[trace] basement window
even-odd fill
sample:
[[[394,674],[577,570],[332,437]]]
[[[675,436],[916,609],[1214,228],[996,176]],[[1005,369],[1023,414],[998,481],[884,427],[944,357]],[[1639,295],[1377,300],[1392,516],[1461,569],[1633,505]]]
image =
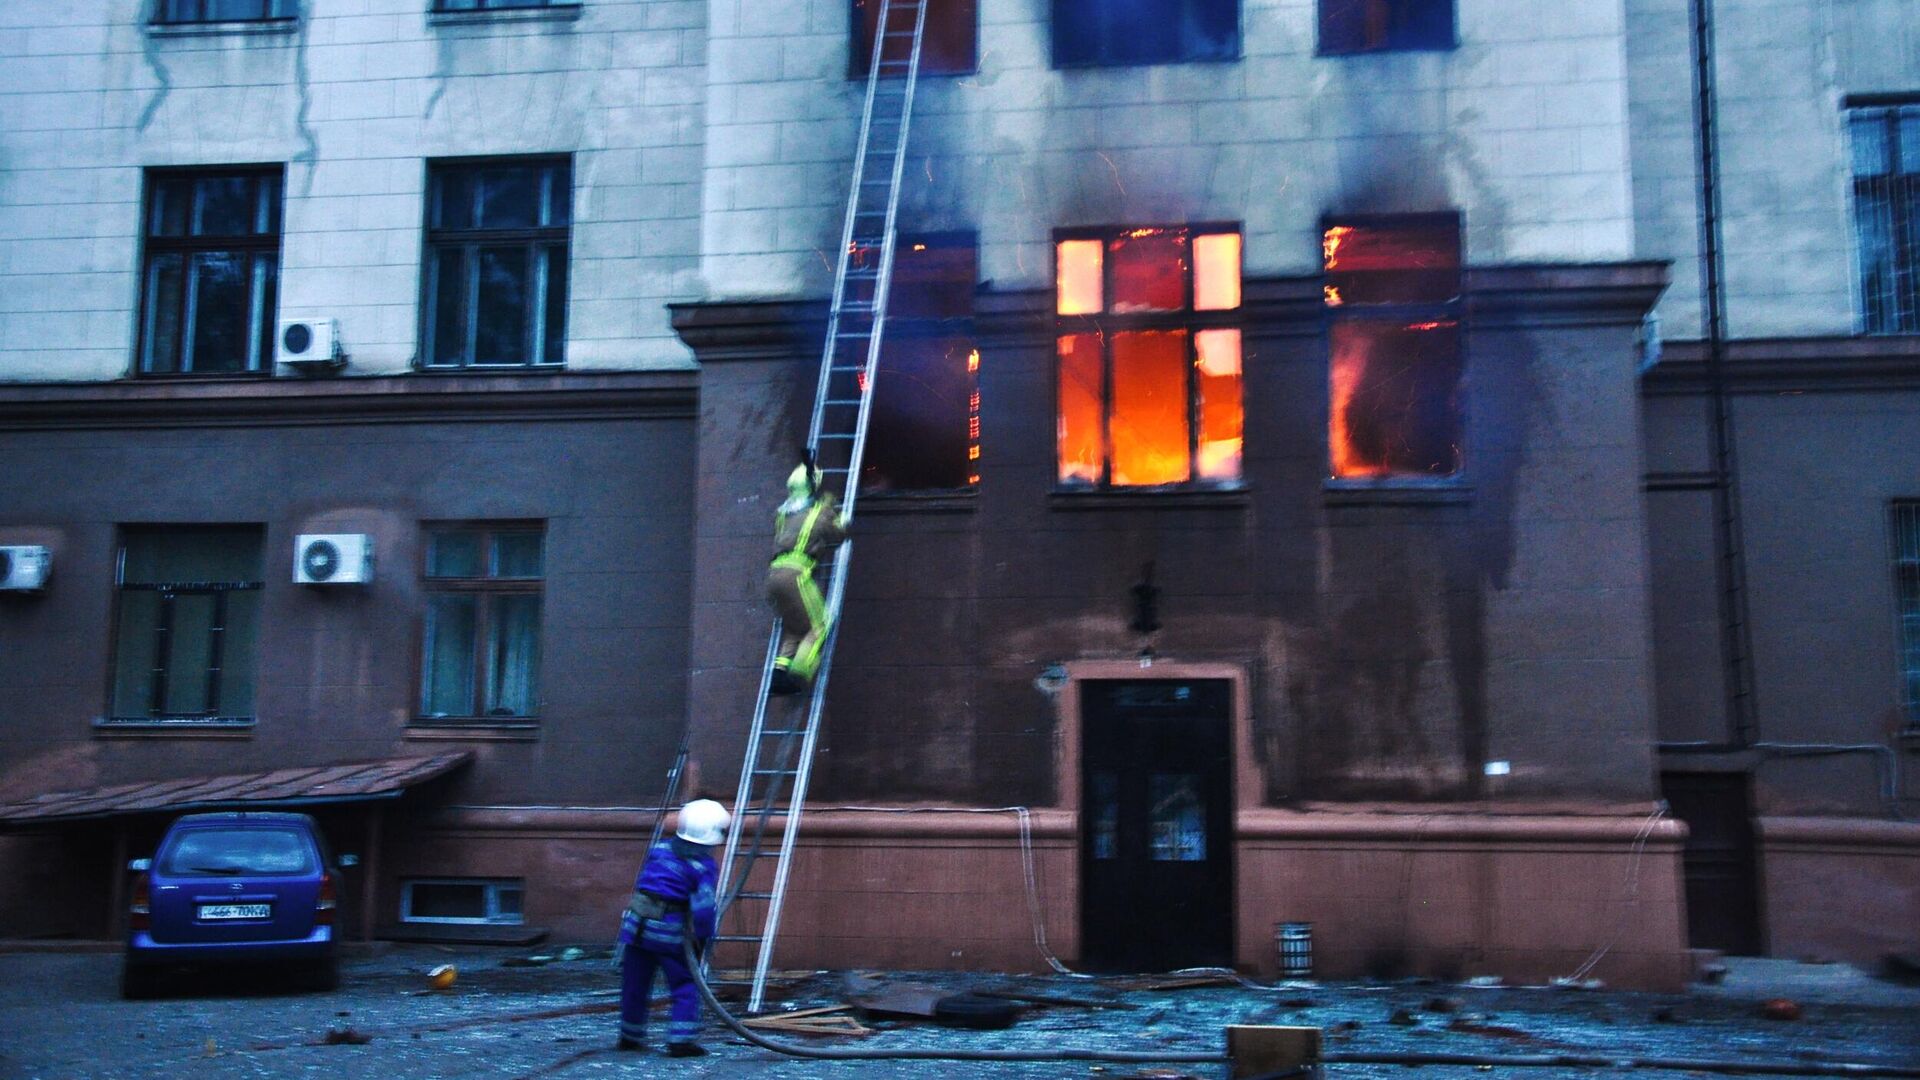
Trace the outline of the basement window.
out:
[[[1052,50],[1054,67],[1128,66],[1201,61],[1230,61],[1238,58],[1240,49],[1239,0],[1052,0]]]
[[[1237,485],[1242,475],[1243,426],[1240,309],[1241,235],[1233,226],[1171,226],[1057,232],[1057,479],[1065,487],[1128,488]]]
[[[1322,233],[1326,308],[1330,321],[1330,403],[1329,446],[1332,477],[1342,480],[1452,477],[1461,471],[1462,445],[1459,218],[1454,213],[1328,220]]]
[[[1456,44],[1454,6],[1452,0],[1319,0],[1319,54],[1338,55],[1378,52],[1453,49]]]
[[[1909,730],[1920,731],[1920,500],[1904,500],[1894,503],[1892,509],[1897,600],[1900,632],[1900,669],[1902,694]]]
[[[407,923],[517,925],[523,923],[524,883],[522,879],[492,878],[451,879],[408,879],[402,882],[401,921]]]
[[[923,75],[969,74],[977,68],[977,0],[927,0],[919,73]],[[874,39],[883,0],[853,0],[851,11],[852,25],[850,72],[853,77],[866,79],[872,62]],[[908,36],[887,38],[882,57],[882,65],[904,64],[910,59],[912,39]],[[915,10],[895,0],[888,17],[889,32],[911,34]],[[905,68],[884,67],[882,72],[889,77],[904,77]]]
[[[972,232],[902,234],[896,244],[895,263],[861,474],[861,493],[948,491],[972,488],[979,483],[979,355],[972,338],[973,302],[977,278],[977,252]],[[878,264],[878,249],[865,248],[854,251],[854,268]]]

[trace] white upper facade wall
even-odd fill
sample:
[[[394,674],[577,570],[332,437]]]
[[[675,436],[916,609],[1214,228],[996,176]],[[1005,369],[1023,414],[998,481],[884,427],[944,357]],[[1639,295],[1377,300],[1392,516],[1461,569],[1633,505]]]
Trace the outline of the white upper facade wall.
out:
[[[1714,0],[1715,46],[1727,324],[1731,337],[1754,338],[1855,333],[1862,324],[1846,110],[1851,95],[1920,94],[1920,6],[1909,0]],[[1700,291],[1698,171],[1689,0],[1627,0],[1637,244],[1642,257],[1673,260],[1673,283],[1659,307],[1663,335],[1676,338],[1700,337],[1703,321]]]
[[[593,0],[560,16],[429,17],[427,0],[299,0],[300,18],[288,29],[186,33],[149,28],[153,0],[0,1],[0,380],[93,380],[125,377],[132,368],[139,296],[143,167],[272,163],[286,167],[280,303],[282,316],[334,317],[355,374],[408,370],[417,350],[426,159],[469,155],[571,153],[575,178],[566,363],[570,369],[684,367],[692,362],[668,324],[667,302],[697,295],[706,10],[704,0]]]
[[[1050,0],[980,0],[977,74],[923,78],[915,113],[901,221],[906,229],[977,229],[983,276],[999,287],[1045,287],[1051,279],[1051,230],[1069,226],[1242,221],[1248,273],[1312,273],[1319,267],[1319,221],[1327,213],[1459,210],[1467,230],[1467,258],[1474,262],[1615,260],[1633,257],[1622,0],[1458,0],[1459,47],[1448,51],[1316,57],[1316,4],[1310,0],[1242,0],[1239,61],[1057,70],[1050,64]],[[736,297],[820,294],[828,288],[830,254],[837,243],[864,84],[847,80],[848,0],[709,0],[709,144],[702,224],[703,277],[716,295]]]

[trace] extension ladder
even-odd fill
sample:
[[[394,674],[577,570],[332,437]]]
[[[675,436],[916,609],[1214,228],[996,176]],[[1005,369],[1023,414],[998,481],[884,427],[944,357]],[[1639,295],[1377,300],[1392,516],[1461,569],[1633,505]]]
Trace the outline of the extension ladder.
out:
[[[899,197],[924,32],[926,0],[876,0],[880,5],[807,445],[823,477],[823,487],[834,492],[844,513],[853,512],[870,416],[894,262]],[[723,925],[716,946],[753,951],[749,1012],[761,1010],[817,742],[852,549],[850,540],[832,557],[825,609],[831,625],[809,692],[776,711],[788,714],[769,722],[769,691],[781,629],[777,619],[769,637],[719,878],[719,903]],[[753,880],[775,818],[779,818],[777,855],[770,882]]]

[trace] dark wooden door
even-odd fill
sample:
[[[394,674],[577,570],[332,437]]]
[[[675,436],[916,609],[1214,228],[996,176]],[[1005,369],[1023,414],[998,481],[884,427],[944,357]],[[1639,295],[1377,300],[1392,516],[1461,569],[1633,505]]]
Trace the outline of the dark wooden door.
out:
[[[1662,775],[1663,793],[1674,816],[1685,822],[1690,830],[1683,856],[1689,939],[1691,947],[1713,949],[1732,955],[1758,955],[1762,950],[1757,896],[1755,842],[1752,826],[1749,777],[1743,773],[1699,773],[1669,772]]]
[[[1164,971],[1190,966],[1230,964],[1232,957],[1231,765],[1230,754],[1231,684],[1224,680],[1145,680],[1137,681],[1088,681],[1082,689],[1082,964],[1099,971]]]

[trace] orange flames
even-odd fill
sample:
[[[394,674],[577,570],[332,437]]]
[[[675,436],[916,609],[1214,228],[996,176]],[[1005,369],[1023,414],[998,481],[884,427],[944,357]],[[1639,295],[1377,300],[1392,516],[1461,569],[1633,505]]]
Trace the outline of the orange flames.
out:
[[[1323,263],[1325,270],[1337,269],[1339,248],[1354,231],[1353,227],[1341,225],[1328,228],[1323,235]]]
[[[1336,307],[1345,304],[1337,286],[1325,285],[1322,289],[1326,305]]]

